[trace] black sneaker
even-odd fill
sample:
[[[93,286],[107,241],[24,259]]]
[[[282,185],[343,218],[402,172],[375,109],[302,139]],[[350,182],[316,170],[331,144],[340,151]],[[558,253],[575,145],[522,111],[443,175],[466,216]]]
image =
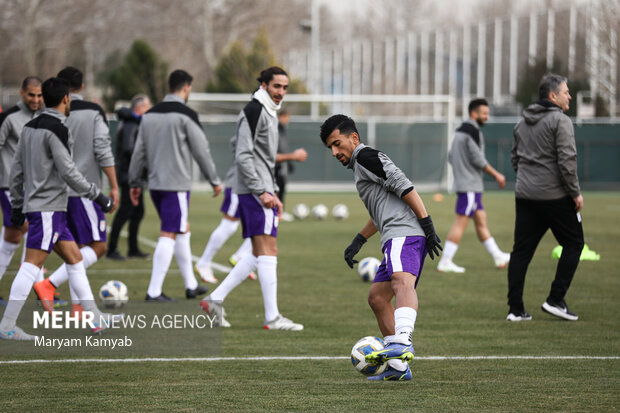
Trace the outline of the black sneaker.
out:
[[[569,310],[564,300],[557,302],[548,299],[541,306],[542,310],[550,314],[563,319],[571,321],[578,321],[578,316],[574,313]]]
[[[118,250],[107,251],[106,257],[109,259],[122,261],[126,260],[126,257],[122,256]]]
[[[508,315],[506,319],[506,321],[516,322],[523,321],[528,321],[532,319],[532,316],[524,310],[522,311],[511,311]]]
[[[202,295],[208,292],[208,287],[199,285],[196,289],[186,289],[185,294],[186,292],[186,298],[191,299],[195,298],[200,295]]]
[[[157,297],[152,297],[147,294],[145,300],[145,301],[150,302],[176,302],[179,300],[166,296],[162,291],[162,294]]]
[[[142,252],[141,250],[137,250],[135,251],[131,251],[127,253],[128,258],[133,258],[146,259],[150,257],[150,254],[148,253]]]

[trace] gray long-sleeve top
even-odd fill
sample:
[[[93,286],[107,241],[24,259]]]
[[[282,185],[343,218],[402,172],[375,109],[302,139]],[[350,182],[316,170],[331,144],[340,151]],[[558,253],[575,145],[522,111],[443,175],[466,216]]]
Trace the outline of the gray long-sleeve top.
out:
[[[90,182],[101,188],[101,172],[100,167],[114,167],[115,162],[111,146],[111,140],[105,112],[98,104],[83,100],[82,96],[77,94],[71,94],[71,106],[70,114],[66,121],[66,125],[74,142],[72,146],[72,153],[73,159],[80,173]],[[69,196],[79,196],[75,191],[69,188]]]
[[[42,114],[26,124],[23,129],[12,164],[10,179],[10,197],[14,208],[21,208],[23,213],[46,211],[66,211],[68,198],[68,185],[80,196],[85,196],[92,200],[99,194],[99,188],[93,183],[88,182],[78,170],[71,157],[71,143],[70,132],[64,124],[66,117],[55,109],[44,109]]]
[[[519,120],[514,129],[514,139],[511,154],[512,166],[516,173],[515,196],[519,198],[535,200],[550,200],[563,198],[567,195],[574,198],[581,194],[577,171],[577,156],[573,125],[569,117],[564,114],[561,108],[548,101],[544,100],[532,104],[523,111],[523,118]]]
[[[192,181],[192,156],[196,161],[198,166],[212,186],[220,185],[221,181],[217,174],[215,166],[211,156],[208,143],[197,114],[193,110],[186,106],[182,98],[173,94],[169,94],[164,97],[163,101],[151,108],[143,117],[138,132],[136,143],[129,167],[129,182],[131,187],[136,187],[145,185],[143,178],[146,171],[148,175],[148,185],[150,189],[168,191],[190,191]]]
[[[355,183],[359,196],[366,207],[373,222],[381,234],[381,242],[382,246],[389,240],[396,237],[413,236],[424,236],[425,234],[410,206],[400,198],[415,188],[412,183],[405,175],[391,160],[386,154],[360,143],[354,151],[347,167],[353,170]]]
[[[31,111],[26,104],[20,101],[15,106],[0,114],[0,188],[8,188],[10,184],[9,176],[10,176],[12,162],[22,130],[25,124],[41,113],[41,111]]]
[[[240,113],[237,122],[237,137],[235,150],[236,180],[236,184],[233,190],[238,194],[251,194],[259,195],[265,192],[273,193],[278,190],[274,177],[279,134],[277,117],[270,116],[257,99],[252,99]]]
[[[457,129],[450,149],[448,158],[453,170],[454,180],[454,185],[453,187],[456,192],[483,192],[483,169],[488,163],[484,153],[485,147],[483,135],[475,121],[468,119]]]

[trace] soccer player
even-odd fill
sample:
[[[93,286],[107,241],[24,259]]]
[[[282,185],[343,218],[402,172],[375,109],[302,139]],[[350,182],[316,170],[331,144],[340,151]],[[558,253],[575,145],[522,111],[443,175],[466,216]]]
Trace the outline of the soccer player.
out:
[[[143,176],[148,175],[148,185],[151,197],[161,220],[160,235],[153,256],[152,273],[146,296],[146,301],[165,302],[176,301],[162,292],[162,286],[173,256],[175,256],[185,284],[185,294],[188,299],[194,298],[207,292],[207,288],[198,284],[193,271],[188,216],[190,192],[192,181],[192,157],[196,160],[201,170],[213,188],[215,197],[221,192],[221,181],[217,174],[209,149],[208,143],[196,112],[189,108],[186,104],[192,89],[192,76],[183,70],[175,70],[170,75],[168,80],[169,92],[162,101],[154,106],[143,116],[139,129],[135,148],[131,159],[129,171],[130,194],[133,204],[137,205],[142,192]]]
[[[384,153],[362,144],[354,121],[348,116],[340,114],[329,117],[321,126],[320,135],[322,141],[341,164],[353,170],[355,183],[360,197],[369,212],[370,219],[345,250],[344,259],[351,268],[357,262],[354,258],[368,238],[377,232],[381,234],[382,249],[384,257],[370,289],[368,301],[374,313],[386,344],[385,350],[370,353],[366,358],[370,363],[381,363],[387,360],[389,364],[384,373],[369,377],[369,380],[411,380],[412,376],[408,363],[414,356],[412,337],[418,309],[418,300],[416,289],[427,252],[433,260],[441,248],[440,240],[435,231],[433,223],[413,185],[400,169]],[[395,296],[395,307],[391,302]]]
[[[52,249],[65,261],[70,280],[82,301],[85,310],[92,311],[98,321],[102,315],[97,308],[86,275],[81,253],[67,225],[66,214],[68,198],[68,185],[77,193],[95,201],[105,213],[113,208],[113,200],[102,194],[95,184],[88,182],[77,169],[71,157],[72,139],[69,130],[64,124],[69,113],[71,100],[67,81],[51,77],[42,84],[42,92],[46,107],[43,113],[25,125],[12,163],[10,179],[10,194],[13,207],[11,221],[18,226],[23,225],[26,217],[29,223],[26,256],[12,284],[8,305],[0,322],[0,339],[31,340],[35,338],[16,326],[16,321],[38,273]]]
[[[239,200],[238,196],[232,189],[236,178],[235,173],[236,167],[233,162],[226,175],[224,197],[220,210],[223,215],[219,225],[212,233],[201,257],[196,264],[196,269],[204,282],[217,283],[218,281],[214,275],[211,266],[213,259],[217,253],[225,243],[237,230],[240,216],[239,209]],[[230,257],[229,261],[234,267],[243,257],[252,252],[251,238],[245,238],[237,251]],[[257,278],[255,272],[249,272],[249,278],[253,279]],[[236,137],[231,138],[231,145],[234,151]]]
[[[278,129],[277,112],[287,91],[289,81],[287,73],[281,67],[271,67],[262,71],[257,80],[260,86],[255,92],[252,99],[240,113],[237,122],[237,136],[235,152],[236,180],[234,190],[238,195],[240,216],[243,232],[243,237],[252,239],[252,252],[241,259],[224,280],[210,295],[201,301],[201,305],[204,310],[217,318],[217,322],[224,327],[231,326],[224,318],[222,303],[228,294],[245,279],[250,272],[257,270],[263,296],[265,312],[264,328],[271,330],[289,330],[298,331],[303,329],[303,325],[292,321],[280,314],[277,302],[277,232],[282,205],[275,193],[277,189],[274,174],[278,142]]]
[[[114,160],[105,112],[98,104],[87,101],[79,94],[84,89],[83,74],[80,70],[69,66],[58,72],[57,77],[66,80],[69,84],[71,96],[71,114],[65,123],[73,140],[72,158],[78,170],[89,182],[93,182],[97,187],[101,187],[101,177],[100,168],[106,176],[110,185],[110,196],[114,202],[113,211],[118,204],[119,200]],[[69,197],[67,207],[67,225],[80,249],[85,269],[91,267],[107,251],[106,236],[106,221],[104,212],[98,204],[83,196],[73,189],[69,189]],[[69,278],[66,264],[63,264],[46,280],[35,283],[34,289],[43,304],[51,300],[56,289]],[[70,289],[74,312],[82,312],[81,299],[77,296],[75,285],[70,285]]]
[[[577,171],[577,155],[573,124],[568,116],[563,113],[569,109],[571,98],[566,78],[555,74],[546,74],[539,84],[539,101],[533,103],[524,110],[523,117],[514,128],[514,139],[511,154],[511,161],[516,174],[515,197],[516,213],[513,250],[508,270],[508,302],[509,308],[508,321],[528,321],[533,317],[524,309],[523,294],[526,272],[540,240],[549,228],[563,249],[557,267],[555,277],[546,300],[542,305],[542,310],[561,319],[572,321],[578,320],[578,315],[568,309],[565,298],[577,268],[584,243],[584,238],[580,212],[583,207],[583,197],[581,193]]]
[[[13,256],[28,228],[27,223],[19,227],[15,226],[11,221],[11,204],[9,194],[11,164],[23,128],[25,124],[40,114],[42,104],[41,79],[35,76],[28,76],[23,80],[20,91],[21,99],[15,106],[0,114],[0,202],[3,214],[3,222],[2,235],[0,239],[0,280],[4,274]],[[39,276],[43,277],[42,271]]]
[[[493,259],[496,268],[504,268],[510,260],[510,254],[501,251],[497,245],[488,228],[486,214],[481,200],[483,188],[483,172],[492,176],[498,183],[501,189],[505,186],[505,176],[494,169],[485,157],[485,147],[483,134],[480,129],[488,121],[489,113],[488,102],[484,99],[475,99],[470,102],[468,107],[469,119],[465,120],[457,130],[449,154],[449,161],[453,168],[454,180],[454,189],[457,193],[456,210],[456,216],[447,238],[443,252],[437,267],[438,271],[443,272],[465,273],[465,268],[454,264],[453,259],[469,221],[473,217],[478,238]]]

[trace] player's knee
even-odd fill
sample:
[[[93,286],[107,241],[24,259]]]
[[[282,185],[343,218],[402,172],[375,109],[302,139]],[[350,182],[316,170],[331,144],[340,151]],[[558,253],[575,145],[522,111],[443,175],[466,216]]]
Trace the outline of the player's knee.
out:
[[[392,288],[396,296],[403,291],[409,291],[415,288],[415,283],[416,277],[411,274],[403,274],[402,276],[396,277],[392,277]]]
[[[375,293],[371,291],[369,294],[368,299],[368,303],[371,308],[374,312],[382,308],[390,301],[385,299],[386,298],[379,294]]]

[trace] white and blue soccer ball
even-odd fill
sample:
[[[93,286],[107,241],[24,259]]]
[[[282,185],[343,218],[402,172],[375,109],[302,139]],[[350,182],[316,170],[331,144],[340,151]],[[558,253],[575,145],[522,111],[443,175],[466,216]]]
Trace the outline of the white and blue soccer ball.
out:
[[[335,219],[339,220],[343,220],[349,217],[349,211],[347,206],[343,204],[336,204],[332,209],[332,215]]]
[[[99,297],[102,305],[106,308],[121,308],[127,303],[129,298],[128,293],[128,289],[126,285],[122,282],[117,280],[112,280],[107,282],[100,288],[99,293]]]
[[[329,211],[327,207],[323,204],[317,204],[319,205],[315,205],[312,209],[312,214],[315,219],[320,220],[324,220],[328,215]]]
[[[379,351],[384,349],[384,343],[381,338],[372,336],[366,336],[355,343],[351,352],[351,361],[356,370],[361,373],[368,376],[377,375],[383,373],[387,367],[388,363],[378,364],[372,365],[367,363],[365,359],[366,355],[374,351]]]
[[[366,257],[359,262],[357,269],[359,277],[364,281],[368,282],[369,281],[374,281],[375,276],[380,265],[381,261],[376,258],[372,257]]]
[[[307,218],[310,212],[310,211],[309,207],[305,204],[301,203],[294,206],[293,210],[293,214],[296,219],[301,220]]]

